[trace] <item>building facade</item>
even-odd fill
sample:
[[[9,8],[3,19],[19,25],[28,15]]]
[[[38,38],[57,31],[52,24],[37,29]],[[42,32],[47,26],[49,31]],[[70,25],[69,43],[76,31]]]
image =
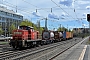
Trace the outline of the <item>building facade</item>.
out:
[[[6,36],[10,36],[10,34],[9,29],[12,24],[14,24],[17,29],[18,27],[18,26],[21,22],[23,20],[23,16],[18,14],[17,14],[12,10],[7,9],[6,7],[0,6],[0,26],[3,28],[1,29],[5,32],[3,34]]]

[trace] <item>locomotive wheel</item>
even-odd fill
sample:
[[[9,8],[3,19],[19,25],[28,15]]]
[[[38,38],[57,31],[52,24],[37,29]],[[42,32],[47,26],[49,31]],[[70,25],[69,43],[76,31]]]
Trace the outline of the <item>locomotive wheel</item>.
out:
[[[13,46],[14,49],[17,49],[17,46]]]

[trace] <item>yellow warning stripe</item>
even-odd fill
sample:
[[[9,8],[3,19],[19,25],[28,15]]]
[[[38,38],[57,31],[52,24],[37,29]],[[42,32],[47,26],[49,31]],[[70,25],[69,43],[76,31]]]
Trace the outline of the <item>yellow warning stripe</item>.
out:
[[[88,45],[85,45],[83,50],[78,60],[83,60],[85,53],[87,46]]]

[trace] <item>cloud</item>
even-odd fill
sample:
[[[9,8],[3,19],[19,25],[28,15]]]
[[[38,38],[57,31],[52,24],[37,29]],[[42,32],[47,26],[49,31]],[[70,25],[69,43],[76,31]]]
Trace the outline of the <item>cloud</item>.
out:
[[[87,27],[88,27],[88,24],[82,24],[82,26]]]
[[[50,13],[49,15],[48,13],[48,18],[58,19],[60,18],[56,15],[52,13]]]
[[[68,15],[64,12],[63,11],[61,16],[66,17],[68,17]]]
[[[59,3],[66,6],[72,6],[73,0],[61,0]]]
[[[90,5],[90,4],[89,0],[79,0],[75,1],[74,5],[75,3],[75,7],[79,7],[79,9],[82,8],[80,9],[85,9],[87,5],[88,6]],[[88,8],[88,7],[87,7],[87,8]]]
[[[3,4],[0,4],[0,7],[5,7],[6,9],[7,6]]]
[[[84,0],[86,1],[80,0],[82,1],[79,0],[78,3],[79,4],[84,4],[82,5],[89,4],[89,0],[88,1]]]
[[[90,14],[90,13],[84,13],[81,15],[85,17],[84,18],[88,15],[86,14]]]
[[[86,9],[90,9],[90,6],[87,6]]]
[[[36,17],[40,17],[41,16],[39,12],[33,12],[32,15],[34,15]]]
[[[83,16],[86,16],[87,13],[83,13]]]

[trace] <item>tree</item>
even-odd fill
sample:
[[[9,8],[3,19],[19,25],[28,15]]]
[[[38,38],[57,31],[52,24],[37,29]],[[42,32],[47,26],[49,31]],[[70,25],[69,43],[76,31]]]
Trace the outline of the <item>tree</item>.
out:
[[[41,27],[40,28],[40,32],[41,34],[44,29]]]
[[[12,31],[16,29],[15,25],[14,24],[11,24],[10,28],[9,26],[9,33],[12,34]]]
[[[70,28],[69,31],[70,32],[71,32]]]
[[[30,21],[29,21],[26,19],[24,20],[20,23],[20,26],[24,25],[27,26],[31,26],[36,30],[38,30],[35,24]]]
[[[26,19],[24,20],[20,23],[20,26],[24,25],[27,26],[32,26],[34,24]]]
[[[3,31],[1,27],[0,30],[0,36],[3,32]]]
[[[60,27],[56,30],[59,31],[68,31],[68,29],[64,27],[61,27],[60,29]]]
[[[27,26],[31,26],[35,29],[33,30],[37,30],[41,33],[43,29],[42,27],[38,28],[40,27],[36,27],[38,26],[30,21],[27,20],[29,19],[26,19],[24,20],[20,23],[20,26],[24,25]]]
[[[4,30],[3,32],[2,27],[0,24],[0,35],[3,34]]]

